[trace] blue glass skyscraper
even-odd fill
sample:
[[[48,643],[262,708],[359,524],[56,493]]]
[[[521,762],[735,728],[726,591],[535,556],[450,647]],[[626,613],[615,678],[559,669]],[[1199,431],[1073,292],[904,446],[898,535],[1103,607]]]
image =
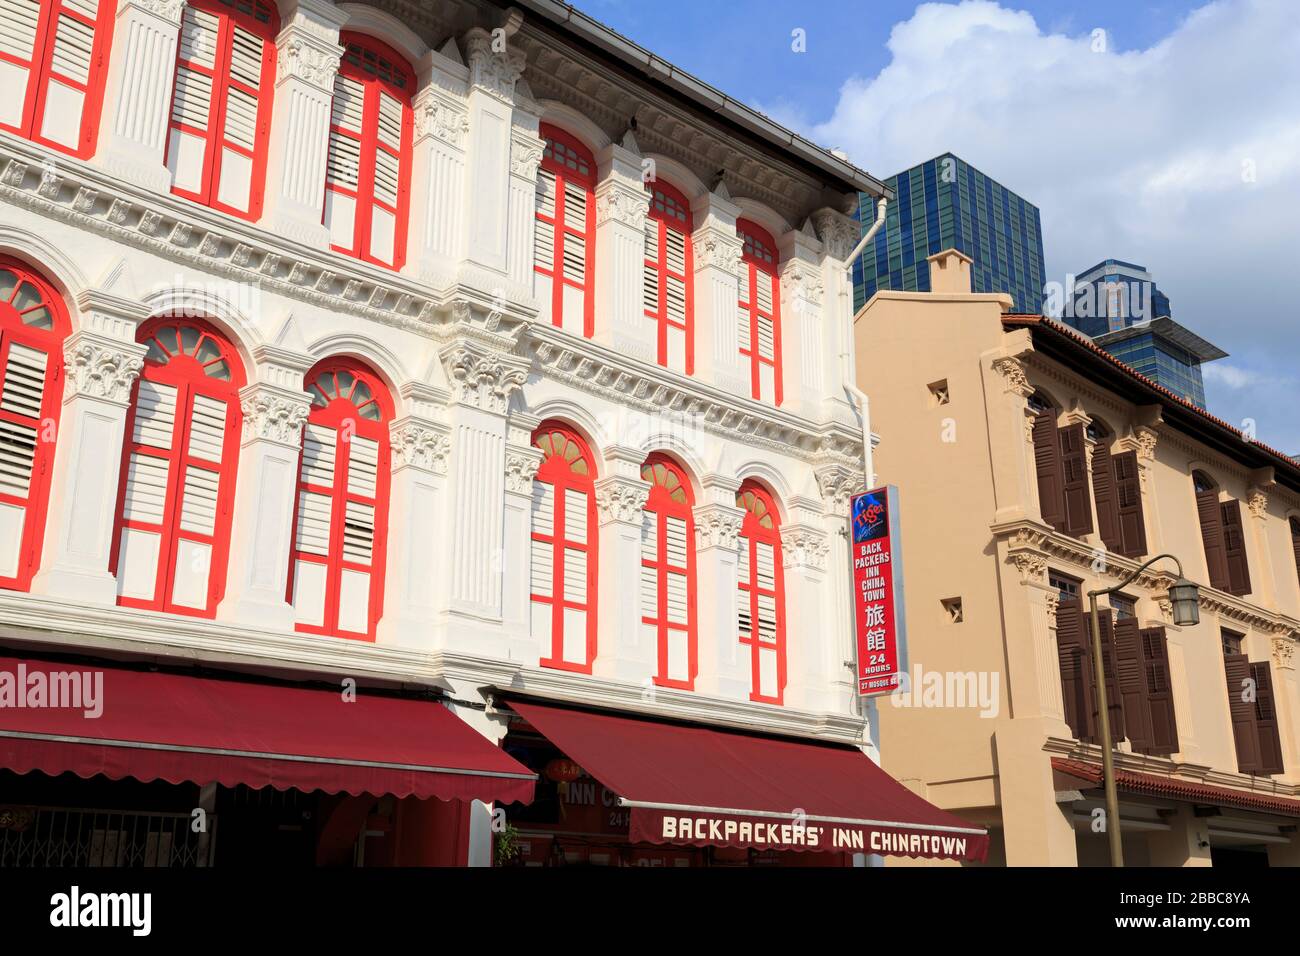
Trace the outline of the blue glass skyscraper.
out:
[[[1038,208],[949,152],[884,180],[895,196],[888,209],[886,222],[854,265],[855,309],[860,308],[877,290],[930,291],[927,257],[953,247],[972,258],[972,292],[1005,292],[1013,297],[1015,312],[1041,313],[1044,279],[1042,232]],[[872,199],[864,194],[860,198],[860,220],[869,223],[876,218]]]

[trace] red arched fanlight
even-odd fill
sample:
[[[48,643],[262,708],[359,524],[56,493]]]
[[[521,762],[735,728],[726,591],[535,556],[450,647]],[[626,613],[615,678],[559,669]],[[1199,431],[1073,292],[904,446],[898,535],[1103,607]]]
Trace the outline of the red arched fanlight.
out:
[[[641,468],[641,477],[651,485],[643,516],[640,595],[642,627],[657,645],[657,670],[655,684],[692,690],[698,670],[695,538],[693,511],[693,494],[685,471],[670,457],[657,453],[650,456]]]
[[[116,8],[114,0],[14,0],[3,5],[4,38],[0,45],[0,74],[5,78],[4,95],[0,105],[0,127],[78,158],[88,158],[95,150]]]
[[[392,48],[370,36],[344,31],[339,38],[345,49],[335,81],[327,160],[324,223],[330,229],[332,249],[391,269],[400,269],[405,262],[413,141],[412,99],[416,80],[410,65]]]
[[[243,366],[231,342],[210,324],[194,318],[160,317],[143,324],[137,337],[147,348],[143,370],[135,385],[127,422],[111,564],[122,605],[212,618],[224,592],[242,416],[238,392],[245,382]]]
[[[166,158],[176,194],[246,219],[258,220],[262,207],[276,65],[275,40],[280,28],[280,18],[272,0],[187,0],[182,12]]]
[[[63,368],[62,345],[70,326],[63,299],[45,278],[13,258],[0,255],[0,587],[26,591],[39,564],[49,497],[49,481],[58,429]]]
[[[287,598],[294,607],[298,631],[373,640],[382,609],[391,462],[389,430],[393,408],[389,392],[378,376],[364,365],[349,359],[329,359],[315,366],[306,376],[306,389],[313,401],[303,433]]]
[[[657,330],[657,357],[660,365],[688,375],[693,374],[693,277],[692,216],[689,202],[679,190],[659,179],[645,185],[650,197],[649,213],[646,220],[643,277],[643,301],[645,315],[655,321]]]
[[[544,647],[542,665],[589,674],[596,654],[597,616],[598,531],[594,491],[595,461],[586,442],[572,428],[557,422],[544,422],[533,434],[533,444],[544,456],[534,480],[531,528],[531,573],[532,631]]]
[[[752,221],[742,219],[737,222],[737,230],[742,242],[742,273],[740,279],[738,308],[740,352],[749,366],[752,397],[779,406],[782,402],[781,326],[780,319],[780,282],[777,270],[778,256],[772,236]]]
[[[737,494],[736,503],[744,512],[740,537],[738,623],[740,643],[749,646],[751,654],[751,701],[782,704],[787,675],[783,563],[778,514],[772,496],[756,482],[746,481]]]
[[[548,124],[541,124],[540,133],[546,144],[539,169],[535,237],[535,267],[539,299],[550,302],[552,324],[590,338],[594,330],[595,182],[596,165],[590,150],[574,137]]]

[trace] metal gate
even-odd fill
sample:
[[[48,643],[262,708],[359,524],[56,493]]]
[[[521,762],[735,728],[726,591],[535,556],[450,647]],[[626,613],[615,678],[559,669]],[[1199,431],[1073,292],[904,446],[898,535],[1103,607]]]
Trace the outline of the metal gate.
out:
[[[216,837],[216,815],[207,814],[207,833],[195,833],[190,813],[145,812],[33,806],[0,806],[0,867],[205,867],[211,865]]]

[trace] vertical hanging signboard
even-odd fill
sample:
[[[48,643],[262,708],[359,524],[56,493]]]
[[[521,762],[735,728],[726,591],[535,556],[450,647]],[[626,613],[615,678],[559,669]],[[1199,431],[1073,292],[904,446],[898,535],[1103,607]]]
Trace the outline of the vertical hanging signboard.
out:
[[[907,667],[906,635],[899,521],[898,489],[891,485],[860,493],[850,500],[850,533],[853,591],[852,600],[856,641],[856,660],[859,696],[873,696],[890,693],[899,688]]]

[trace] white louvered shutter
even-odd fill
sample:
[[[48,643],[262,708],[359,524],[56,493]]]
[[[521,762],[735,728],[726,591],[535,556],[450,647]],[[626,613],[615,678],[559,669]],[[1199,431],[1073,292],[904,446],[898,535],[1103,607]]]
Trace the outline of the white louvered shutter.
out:
[[[0,576],[13,577],[18,573],[28,510],[27,503],[34,474],[38,436],[48,362],[48,353],[17,343],[10,343],[5,360],[3,392],[0,396],[0,406],[4,411],[30,419],[31,424],[0,420],[0,492],[25,500],[23,504],[0,502]]]
[[[686,236],[669,228],[666,232],[665,253],[665,314],[669,322],[666,329],[666,367],[684,374],[686,370],[686,331],[683,327],[687,320],[687,288],[685,279],[678,277],[686,272]]]
[[[402,129],[404,110],[402,103],[387,92],[380,91],[378,117],[378,145],[375,150],[374,197],[371,214],[370,254],[388,264],[393,264],[396,240],[396,212],[400,192]]]
[[[330,490],[321,491],[299,488],[294,546],[295,551],[327,560],[329,556],[333,511],[333,498],[337,453],[337,431],[308,421],[303,428],[303,450],[300,471],[300,483]],[[293,596],[296,622],[320,627],[324,623],[325,603],[327,588],[327,564],[298,557],[295,563]]]
[[[751,590],[742,587],[739,594],[737,604],[737,623],[739,635],[743,638],[748,639],[752,637],[753,625],[751,610]],[[746,585],[750,584],[750,541],[742,534],[739,538],[739,550],[737,576],[739,582]]]
[[[555,227],[553,223],[556,210],[556,178],[553,172],[544,168],[539,168],[536,190],[536,212],[539,217],[546,216],[550,222],[537,218],[535,225],[534,262],[536,267],[550,271],[554,270],[554,255]]]
[[[91,79],[97,18],[101,0],[63,0],[54,24],[55,33],[50,75],[46,81],[43,113],[37,124],[39,134],[43,137],[71,149],[79,147],[83,125],[86,91]],[[73,16],[72,11],[91,21]]]
[[[203,459],[203,463],[191,461],[186,464],[182,484],[178,519],[180,530],[211,538],[215,536],[219,511],[218,500],[228,408],[226,401],[203,395],[195,395],[190,405],[187,457]],[[176,556],[173,571],[172,601],[183,606],[202,608],[207,605],[213,543],[178,538],[175,545]]]
[[[644,562],[657,562],[659,558],[658,525],[658,517],[655,512],[645,511],[642,518],[640,585],[641,617],[658,619],[658,572],[655,567],[649,566]]]
[[[587,636],[590,596],[588,587],[589,551],[585,548],[574,547],[573,544],[588,544],[588,497],[586,493],[575,489],[564,489],[564,555],[563,582],[565,606],[561,615],[564,631],[561,651],[565,662],[587,664]],[[583,605],[576,608],[568,605]]]
[[[530,579],[532,632],[543,658],[552,656],[553,612],[552,604],[554,577],[554,544],[550,541],[542,541],[530,538]],[[554,532],[554,486],[549,482],[535,480],[532,487],[531,528],[533,533],[551,537]]]
[[[223,135],[224,141],[218,197],[221,202],[246,212],[250,209],[253,181],[253,158],[246,153],[255,152],[260,101],[259,94],[242,88],[235,83],[259,90],[266,41],[240,26],[233,26],[230,66],[231,84],[227,86]],[[240,149],[231,149],[232,144]]]
[[[563,274],[565,279],[571,282],[582,284],[586,282],[586,242],[585,235],[587,216],[587,196],[585,188],[581,184],[565,183],[564,216],[567,231],[564,238],[564,247]]]
[[[350,250],[354,245],[357,201],[354,194],[358,188],[364,111],[365,85],[358,80],[339,74],[335,79],[327,162],[327,182],[347,190],[347,194],[331,189],[326,190],[325,225],[329,228],[333,244]],[[354,135],[344,135],[336,126]]]
[[[20,62],[0,58],[0,88],[5,91],[0,100],[0,123],[10,127],[21,128],[27,91],[35,56],[34,47],[41,9],[40,0],[0,0],[0,52]]]
[[[179,55],[172,106],[168,162],[175,187],[188,192],[198,192],[202,189],[214,95],[214,79],[211,71],[215,70],[220,21],[217,15],[186,5],[183,10],[179,44]]]
[[[660,223],[647,216],[644,227],[644,257],[645,263],[643,267],[643,305],[645,310],[657,315],[659,311],[659,273],[658,266],[659,250],[658,246]]]
[[[140,379],[131,438],[132,443],[161,451],[163,455],[133,451],[128,462],[122,520],[150,526],[143,528],[124,527],[121,536],[118,565],[118,589],[123,596],[148,600],[154,600],[159,566],[163,553],[163,526],[171,467],[171,453],[175,439],[178,391],[174,386]]]
[[[759,655],[759,682],[758,693],[771,698],[777,694],[777,609],[775,594],[766,592],[775,592],[775,550],[773,545],[759,541],[756,545],[757,581],[759,592],[757,599],[758,614],[757,639],[757,651]]]

